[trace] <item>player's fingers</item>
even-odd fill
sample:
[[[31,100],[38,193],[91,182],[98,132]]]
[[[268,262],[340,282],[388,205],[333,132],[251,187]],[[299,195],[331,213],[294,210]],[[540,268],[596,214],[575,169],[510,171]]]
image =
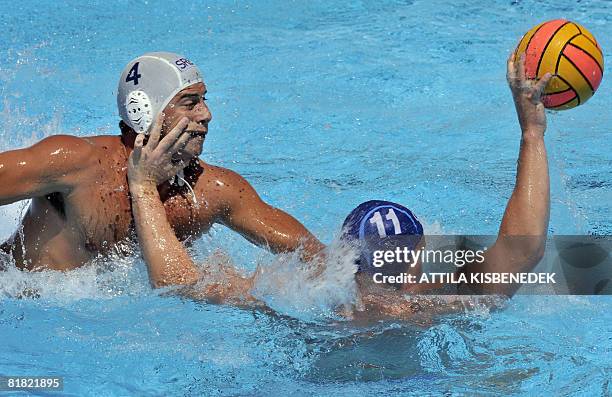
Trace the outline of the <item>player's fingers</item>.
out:
[[[518,79],[522,81],[525,81],[526,77],[525,76],[525,53],[522,53],[519,58],[518,63]]]
[[[153,150],[157,147],[159,142],[161,133],[162,126],[164,121],[164,112],[159,112],[161,113],[157,116],[151,129],[150,136],[146,146]]]
[[[180,151],[184,148],[188,141],[190,137],[190,134],[186,132],[187,133],[183,133],[170,149],[170,153],[174,154]]]
[[[132,153],[133,162],[137,164],[140,160],[141,155],[144,141],[144,134],[138,134],[134,142],[134,147]]]
[[[508,81],[516,79],[516,56],[515,52],[512,52],[509,57],[507,61],[507,77]]]
[[[183,134],[187,134],[185,131],[190,120],[186,117],[182,117],[179,121],[175,126],[160,142],[158,146],[158,150],[163,152],[167,152],[177,141],[181,136]]]
[[[546,73],[537,83],[533,89],[535,98],[539,99],[546,88],[546,86],[552,77],[552,74],[548,73]]]
[[[540,95],[543,93],[547,85],[553,76],[551,73],[546,73],[537,83],[534,88],[536,92]]]

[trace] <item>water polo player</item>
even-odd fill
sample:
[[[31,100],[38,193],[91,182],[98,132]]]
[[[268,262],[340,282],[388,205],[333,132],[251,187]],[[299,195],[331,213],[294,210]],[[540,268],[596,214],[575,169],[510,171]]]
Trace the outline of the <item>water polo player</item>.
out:
[[[356,261],[357,267],[357,279],[364,288],[373,287],[372,283],[388,285],[404,285],[394,281],[401,275],[412,274],[416,276],[420,274],[421,264],[411,253],[423,247],[425,243],[423,226],[414,214],[407,208],[397,203],[379,200],[371,200],[361,204],[353,210],[346,218],[342,227],[342,239],[354,247],[359,254]]]
[[[537,264],[543,255],[549,218],[549,180],[544,135],[546,128],[546,117],[541,97],[550,75],[536,81],[525,79],[524,58],[517,63],[512,55],[508,62],[507,80],[513,96],[522,134],[515,187],[506,207],[496,243],[486,251],[485,260],[469,267],[469,272],[528,272]],[[129,184],[132,195],[136,228],[153,285],[192,284],[211,275],[200,273],[170,227],[157,184],[175,172],[176,167],[169,160],[179,151],[180,134],[170,134],[160,141],[157,131],[145,146],[142,134],[137,141],[129,163]],[[414,248],[422,243],[423,228],[414,215],[405,207],[390,202],[367,202],[355,209],[345,221],[346,234],[354,239],[365,241],[366,255],[360,260],[360,273],[368,273],[372,265],[368,253],[373,242],[367,239],[373,236],[375,245],[384,247],[390,237],[394,235],[413,236],[411,243]],[[219,301],[246,302],[255,300],[249,293],[254,279],[243,277],[230,268],[226,268],[226,278],[216,283],[206,283],[206,288],[196,294]],[[410,306],[402,303],[404,293],[362,291],[362,300],[366,308],[391,316],[399,316],[410,310]],[[515,284],[477,284],[469,286],[475,292],[512,295],[519,286]]]
[[[129,62],[121,74],[117,94],[117,104],[121,120],[121,135],[78,137],[66,135],[51,136],[28,148],[0,153],[0,206],[26,199],[32,199],[31,205],[21,222],[22,232],[16,233],[2,245],[2,250],[12,255],[18,267],[29,269],[46,269],[68,270],[78,267],[98,255],[122,249],[124,242],[134,235],[129,190],[127,184],[127,162],[138,134],[149,134],[154,120],[161,114],[165,115],[163,122],[157,125],[156,135],[169,138],[159,145],[172,141],[172,157],[163,159],[175,165],[173,174],[163,174],[163,164],[151,163],[147,165],[156,178],[155,189],[163,203],[164,216],[172,225],[172,234],[183,240],[206,233],[213,223],[221,223],[240,233],[250,241],[278,252],[291,251],[302,245],[306,256],[316,255],[324,246],[293,217],[263,202],[248,182],[235,172],[208,164],[199,159],[212,115],[205,101],[206,88],[199,68],[185,57],[173,53],[157,52],[146,54]]]

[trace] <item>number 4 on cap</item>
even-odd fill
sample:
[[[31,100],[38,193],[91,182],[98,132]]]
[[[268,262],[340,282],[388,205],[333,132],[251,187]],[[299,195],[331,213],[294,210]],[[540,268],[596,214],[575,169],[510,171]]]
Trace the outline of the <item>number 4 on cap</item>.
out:
[[[138,85],[138,81],[141,76],[142,75],[138,73],[139,62],[136,62],[130,70],[126,78],[125,82],[128,82],[133,81],[134,85]]]

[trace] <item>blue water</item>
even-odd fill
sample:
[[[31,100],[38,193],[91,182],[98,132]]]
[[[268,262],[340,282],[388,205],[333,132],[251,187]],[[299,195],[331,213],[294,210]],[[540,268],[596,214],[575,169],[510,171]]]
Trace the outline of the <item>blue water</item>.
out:
[[[590,29],[603,48],[608,70],[612,46],[612,2],[559,0],[546,5],[535,1],[389,1],[365,2],[319,1],[270,1],[201,3],[137,1],[86,3],[3,2],[0,35],[0,151],[26,146],[49,134],[116,134],[118,118],[114,97],[118,75],[127,61],[144,52],[158,50],[181,52],[202,67],[213,117],[203,156],[207,162],[231,168],[246,177],[265,200],[293,214],[326,243],[333,241],[346,214],[361,201],[378,198],[399,201],[413,210],[431,232],[495,234],[513,185],[520,133],[505,79],[505,59],[525,30],[541,21],[561,17],[576,20]],[[346,292],[326,289],[318,300],[298,288],[293,298],[279,294],[274,315],[161,296],[148,286],[144,264],[136,258],[110,259],[67,274],[8,272],[0,275],[0,375],[64,375],[66,395],[151,395],[452,395],[610,395],[612,374],[612,301],[606,297],[515,297],[504,311],[468,313],[447,317],[426,328],[392,321],[363,326],[319,318],[326,302],[347,299]],[[598,92],[584,107],[550,115],[547,136],[552,187],[551,234],[611,234],[612,177],[610,87],[606,74]],[[199,261],[220,249],[247,273],[258,265],[293,265],[291,258],[276,259],[219,226],[193,249]],[[0,208],[0,237],[5,238],[14,230],[25,202]],[[25,286],[40,290],[40,299],[14,299]]]

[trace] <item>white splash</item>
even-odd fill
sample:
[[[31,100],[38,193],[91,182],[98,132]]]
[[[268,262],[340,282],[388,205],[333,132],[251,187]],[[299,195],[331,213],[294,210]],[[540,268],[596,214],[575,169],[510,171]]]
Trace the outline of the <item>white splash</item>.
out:
[[[349,309],[358,304],[358,291],[354,276],[357,270],[355,262],[359,254],[351,247],[337,238],[325,251],[326,257],[323,270],[318,272],[316,264],[301,262],[299,258],[300,252],[278,255],[271,264],[258,267],[252,294],[277,312],[304,320],[322,320],[332,318],[337,318],[337,310],[344,308]]]
[[[148,282],[146,270],[143,263],[133,257],[122,257],[115,255],[105,258],[96,259],[81,267],[70,271],[56,271],[50,270],[30,272],[21,270],[16,267],[13,260],[6,253],[0,253],[0,266],[5,268],[5,271],[0,271],[0,301],[7,298],[27,298],[31,297],[64,303],[84,299],[106,299],[124,295],[145,295],[152,292]]]
[[[29,206],[31,200],[23,200],[3,206],[0,206],[0,243],[5,241],[13,235],[17,230],[24,213]]]

